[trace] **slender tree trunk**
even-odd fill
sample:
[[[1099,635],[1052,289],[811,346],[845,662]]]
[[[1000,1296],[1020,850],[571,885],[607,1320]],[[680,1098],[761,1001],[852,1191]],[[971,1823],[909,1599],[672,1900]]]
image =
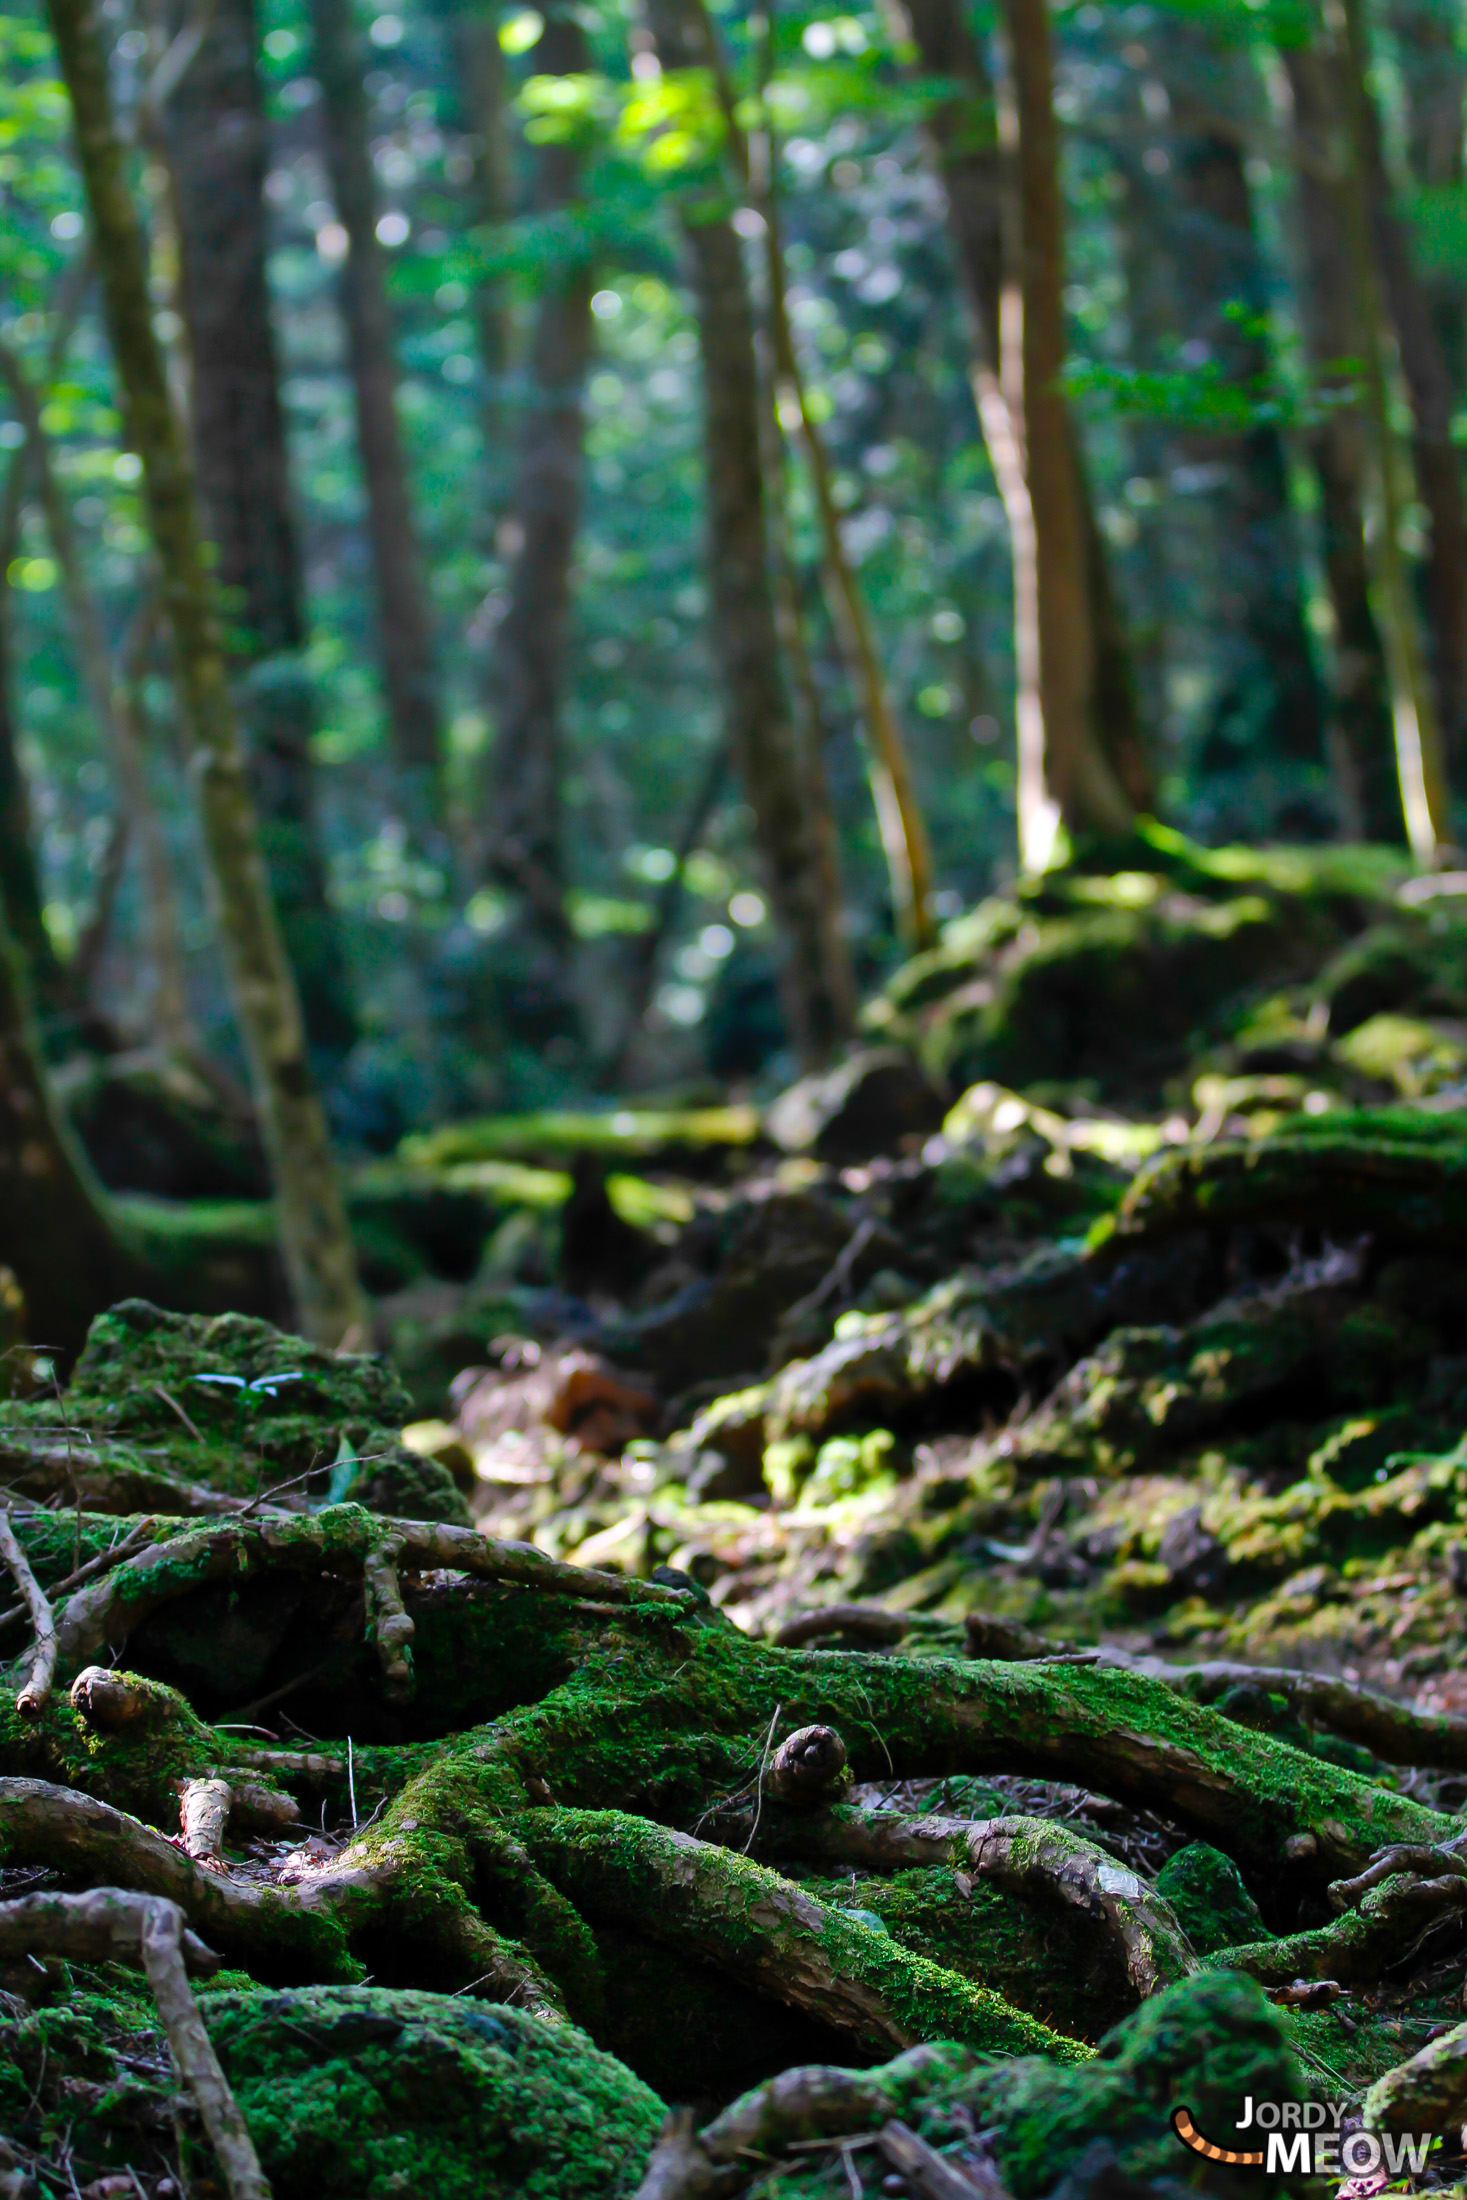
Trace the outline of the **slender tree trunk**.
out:
[[[747,789],[770,899],[783,944],[782,988],[792,1044],[804,1062],[817,1066],[849,1035],[854,989],[839,900],[831,895],[824,829],[814,814],[816,783],[792,719],[781,669],[766,490],[761,453],[761,405],[753,313],[741,244],[728,217],[701,209],[683,225],[698,292],[703,375],[711,612],[710,639],[721,674],[729,745]],[[652,0],[648,18],[665,69],[708,67],[708,55],[697,39],[698,14],[679,0]]]
[[[448,22],[448,35],[458,77],[456,90],[459,109],[471,138],[474,167],[467,197],[473,225],[491,231],[508,221],[514,209],[513,172],[508,115],[510,93],[495,15],[469,0],[455,0]],[[486,452],[492,460],[496,455],[504,417],[504,383],[510,367],[511,327],[505,284],[497,279],[482,279],[475,288],[472,303],[484,380],[482,416]]]
[[[349,0],[310,0],[316,72],[322,91],[326,160],[338,216],[349,240],[339,291],[347,333],[377,599],[381,664],[396,755],[412,812],[421,823],[437,812],[441,733],[430,613],[396,402],[397,376],[393,323],[376,223],[378,219],[361,57]]]
[[[1378,219],[1376,125],[1367,82],[1368,52],[1360,0],[1336,0],[1333,46],[1341,121],[1342,195],[1362,343],[1363,383],[1379,511],[1369,539],[1373,554],[1375,607],[1390,676],[1397,765],[1408,841],[1419,862],[1435,865],[1451,843],[1450,804],[1439,718],[1418,627],[1416,606],[1401,540],[1408,494],[1407,461],[1392,420],[1390,394],[1391,338],[1380,257],[1385,237]]]
[[[958,0],[899,0],[898,21],[910,33],[924,76],[955,89],[927,109],[926,130],[944,187],[949,229],[969,311],[975,405],[1010,530],[1015,577],[1016,641],[1023,718],[1043,720],[1033,513],[1025,470],[1023,422],[1005,391],[1000,343],[1007,256],[1017,242],[1016,224],[1004,218],[1011,157],[998,144],[993,80],[972,25]],[[1091,640],[1096,738],[1134,809],[1154,807],[1155,787],[1139,715],[1131,651],[1072,422],[1071,465],[1081,512]],[[1054,393],[1055,410],[1065,405],[1061,392]]]
[[[31,992],[44,1018],[60,1017],[75,1008],[75,989],[57,956],[45,925],[29,790],[18,750],[15,725],[10,711],[8,657],[9,570],[18,552],[31,463],[30,438],[11,457],[0,499],[0,911],[24,960]],[[59,370],[92,274],[91,251],[84,248],[63,271],[52,306],[52,327],[45,368],[47,385]]]
[[[60,578],[82,686],[102,747],[110,760],[120,813],[130,823],[142,854],[145,935],[154,979],[153,1025],[159,1039],[182,1053],[197,1051],[187,1010],[175,887],[162,829],[148,788],[135,690],[137,670],[124,664],[114,668],[98,604],[88,581],[69,506],[53,466],[39,396],[10,347],[0,343],[0,373],[26,435],[24,450]],[[145,652],[155,625],[156,606],[151,594],[140,611],[126,653]],[[117,834],[114,863],[102,869],[100,891],[115,896],[129,834]],[[100,934],[91,953],[100,953]]]
[[[1378,118],[1368,85],[1361,84],[1359,106],[1362,152],[1370,191],[1380,279],[1414,423],[1411,451],[1416,494],[1428,517],[1429,537],[1421,577],[1427,625],[1428,658],[1443,746],[1448,759],[1460,756],[1467,728],[1467,509],[1464,505],[1460,456],[1452,432],[1457,393],[1427,292],[1418,274],[1409,230],[1395,210],[1381,150]]]
[[[584,380],[590,356],[592,269],[582,262],[547,272],[536,318],[526,401],[518,436],[521,459],[515,506],[521,539],[509,585],[509,603],[496,637],[490,683],[497,732],[491,758],[484,864],[520,896],[536,990],[560,1003],[560,1020],[574,1024],[569,968],[575,941],[566,913],[562,819],[562,712],[572,559],[580,513],[584,446]],[[537,149],[534,204],[542,215],[569,208],[576,200],[580,155],[569,142],[552,142]],[[578,20],[567,12],[550,15],[537,49],[537,66],[549,75],[568,76],[589,68],[588,42]]]
[[[754,195],[764,221],[766,280],[777,382],[796,415],[823,541],[827,599],[849,682],[858,701],[866,733],[867,771],[890,883],[897,931],[910,951],[922,951],[936,942],[932,849],[914,782],[905,737],[892,703],[863,589],[845,546],[825,442],[809,405],[788,310],[781,219],[775,176],[776,146],[767,122],[752,149]]]
[[[1365,522],[1369,461],[1367,426],[1356,409],[1344,403],[1351,361],[1362,351],[1355,280],[1338,184],[1326,173],[1338,120],[1337,83],[1327,55],[1315,47],[1290,45],[1281,51],[1290,89],[1297,156],[1297,228],[1303,269],[1298,293],[1306,354],[1324,407],[1307,432],[1307,449],[1318,481],[1321,557],[1333,628],[1334,707],[1346,801],[1367,837],[1389,840],[1401,837],[1401,811],[1394,769],[1389,680],[1372,604]]]
[[[51,1103],[34,1024],[23,957],[0,917],[0,1262],[15,1274],[26,1301],[27,1335],[34,1345],[70,1355],[79,1349],[91,1318],[101,1305],[139,1290],[146,1279],[113,1232],[106,1199],[68,1126]]]
[[[267,230],[263,197],[269,139],[256,67],[258,32],[254,0],[216,0],[201,47],[163,110],[162,132],[172,176],[181,250],[180,296],[191,358],[193,455],[205,526],[217,553],[217,573],[224,592],[227,648],[237,676],[261,837],[282,932],[294,967],[311,1044],[329,1055],[345,1052],[356,1037],[339,928],[329,902],[310,751],[316,713],[305,665],[304,588],[290,494],[289,463],[267,277]]]
[[[1048,862],[1059,822],[1075,835],[1124,836],[1135,814],[1098,740],[1095,624],[1087,581],[1086,536],[1072,434],[1061,382],[1067,351],[1064,315],[1064,235],[1047,0],[1004,0],[1016,141],[1011,216],[1015,231],[1001,303],[1000,354],[1007,411],[1020,430],[1031,527],[1015,552],[1017,624],[1029,629],[1021,656],[1019,786],[1021,855],[1028,869]],[[1031,569],[1019,586],[1020,547]]]
[[[361,1321],[362,1302],[324,1115],[309,1070],[298,995],[276,926],[228,686],[183,430],[171,397],[152,318],[145,245],[109,100],[107,60],[90,0],[54,0],[49,12],[73,112],[78,157],[91,214],[104,306],[127,438],[142,460],[146,506],[160,570],[162,603],[173,638],[183,728],[198,789],[210,880],[274,1188],[283,1259],[300,1320],[312,1337],[337,1343]]]
[[[47,1015],[60,1013],[68,1004],[69,988],[43,919],[43,904],[29,791],[18,748],[17,733],[10,709],[9,650],[5,567],[0,565],[0,910],[12,939],[36,973],[37,989]]]

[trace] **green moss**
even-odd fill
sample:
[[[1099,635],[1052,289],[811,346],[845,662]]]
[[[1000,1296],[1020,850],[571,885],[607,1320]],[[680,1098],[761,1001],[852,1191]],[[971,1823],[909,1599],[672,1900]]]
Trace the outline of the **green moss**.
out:
[[[900,1871],[885,1879],[803,1881],[808,1890],[835,1908],[863,1908],[882,1920],[899,1945],[1003,1996],[1005,2000],[1071,2038],[1094,2041],[1135,2004],[1120,1949],[1096,1921],[1062,1905],[1030,1902],[977,1877],[966,1895],[946,1867]]]
[[[619,1109],[602,1113],[568,1111],[504,1117],[489,1117],[457,1123],[403,1141],[402,1158],[417,1167],[439,1169],[486,1160],[567,1160],[580,1152],[648,1161],[669,1154],[699,1153],[722,1148],[744,1149],[758,1138],[759,1122],[756,1111],[738,1106],[687,1110]]]
[[[1266,1938],[1265,1923],[1234,1862],[1220,1851],[1204,1843],[1192,1843],[1175,1854],[1163,1867],[1156,1880],[1156,1891],[1170,1902],[1185,1933],[1198,1955],[1206,1956],[1223,1947]]]
[[[412,1414],[411,1401],[388,1361],[376,1355],[333,1354],[247,1315],[195,1316],[165,1312],[143,1300],[128,1300],[96,1318],[62,1401],[0,1406],[0,1427],[52,1440],[59,1425],[84,1431],[94,1452],[126,1462],[141,1452],[152,1469],[234,1493],[285,1484],[345,1496],[400,1516],[468,1522],[467,1510],[446,1468],[406,1450],[399,1431]]]

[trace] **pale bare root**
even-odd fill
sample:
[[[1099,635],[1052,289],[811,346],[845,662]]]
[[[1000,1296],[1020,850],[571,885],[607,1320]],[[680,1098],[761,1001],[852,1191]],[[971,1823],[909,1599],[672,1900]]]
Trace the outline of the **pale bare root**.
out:
[[[187,1978],[190,1970],[205,1974],[217,1970],[221,1960],[187,1928],[180,1906],[167,1898],[105,1886],[80,1895],[37,1894],[0,1905],[0,1953],[51,1954],[88,1962],[125,1961],[144,1967],[177,2066],[192,2095],[217,2158],[231,2200],[272,2200],[247,2128],[205,2029]]]
[[[49,1699],[56,1670],[58,1645],[56,1624],[50,1602],[41,1589],[16,1538],[7,1511],[0,1509],[0,1552],[28,1609],[34,1636],[34,1646],[29,1676],[16,1698],[16,1709],[26,1717],[39,1716]]]
[[[179,2070],[190,2089],[221,2168],[231,2200],[271,2200],[271,2192],[243,2118],[206,2031],[189,1985],[182,1953],[183,1916],[175,1904],[155,1900],[147,1905],[141,1936],[142,1961]]]
[[[232,1799],[229,1784],[217,1777],[185,1782],[180,1799],[180,1819],[184,1849],[194,1860],[216,1865],[222,1858],[225,1830]]]

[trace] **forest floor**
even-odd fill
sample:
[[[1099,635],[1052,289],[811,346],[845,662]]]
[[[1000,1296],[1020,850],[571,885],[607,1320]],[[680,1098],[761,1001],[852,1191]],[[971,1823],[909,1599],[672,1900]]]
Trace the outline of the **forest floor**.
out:
[[[0,2193],[121,2193],[400,2194],[957,2200],[1303,2188],[1299,2162],[1223,2161],[1179,2139],[1171,2115],[1237,2155],[1265,2148],[1244,2103],[1311,2102],[1353,2139],[1317,2165],[1348,2197],[1461,2184],[1467,2096],[1467,893],[1374,851],[1202,850],[1154,832],[1125,871],[1072,869],[983,904],[869,1004],[862,1048],[770,1106],[685,1105],[451,1125],[360,1171],[351,1197],[387,1357],[330,1358],[249,1314],[170,1316],[135,1301],[101,1318],[67,1387],[0,1406],[0,1471],[37,1596],[0,1615],[16,1677],[0,1716]],[[179,1906],[223,2099],[248,2134],[242,2169],[202,2080],[176,2090],[129,1894]],[[213,1242],[258,1245],[257,1224],[214,1188]],[[65,1898],[112,1889],[105,1928]]]

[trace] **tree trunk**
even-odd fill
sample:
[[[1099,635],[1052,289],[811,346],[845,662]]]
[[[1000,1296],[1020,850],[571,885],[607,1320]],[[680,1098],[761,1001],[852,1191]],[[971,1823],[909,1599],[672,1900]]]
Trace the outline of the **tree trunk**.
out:
[[[22,955],[0,915],[0,1264],[14,1272],[26,1301],[27,1336],[35,1346],[70,1356],[79,1349],[92,1316],[112,1299],[138,1290],[144,1281],[141,1268],[118,1242],[108,1217],[106,1198],[65,1122],[50,1104]]]
[[[752,308],[741,244],[728,218],[700,210],[683,225],[698,289],[704,389],[712,644],[722,677],[729,743],[747,787],[772,907],[784,941],[783,989],[792,1042],[804,1062],[818,1065],[849,1032],[852,983],[839,901],[832,898],[815,808],[813,775],[792,721],[780,663],[760,429],[760,395]],[[653,0],[648,16],[665,68],[706,67],[708,57],[690,42],[688,12],[681,0]]]
[[[134,829],[142,857],[144,929],[153,976],[153,1026],[159,1040],[185,1054],[196,1050],[187,1009],[176,895],[164,834],[147,783],[135,664],[113,665],[96,599],[89,584],[67,501],[51,461],[40,398],[15,355],[0,342],[0,372],[26,434],[24,450],[62,586],[81,683],[102,746],[109,759],[123,827],[115,837],[114,859],[100,873],[98,914],[107,914],[106,895],[114,902],[125,858],[129,826]],[[151,638],[157,610],[150,599],[140,610],[125,655],[142,659]],[[78,949],[78,1006],[104,941],[105,927],[90,927],[86,962]]]
[[[1467,722],[1467,510],[1464,506],[1460,458],[1451,432],[1458,397],[1427,291],[1417,271],[1409,228],[1396,211],[1381,147],[1379,120],[1368,83],[1361,82],[1358,101],[1362,158],[1369,189],[1381,285],[1414,422],[1411,450],[1417,498],[1429,517],[1429,538],[1421,574],[1429,664],[1442,743],[1448,760],[1461,754]]]
[[[78,156],[89,204],[108,329],[128,444],[141,456],[147,512],[161,575],[162,603],[173,637],[182,723],[199,796],[210,881],[274,1188],[282,1255],[303,1328],[318,1339],[337,1344],[361,1319],[362,1303],[324,1116],[310,1073],[298,997],[274,917],[228,687],[182,427],[172,402],[152,317],[144,240],[110,106],[106,57],[89,0],[53,0],[51,20],[73,109]]]
[[[411,813],[421,825],[437,812],[441,738],[431,621],[396,402],[397,373],[393,323],[379,241],[367,103],[350,0],[310,0],[316,71],[322,90],[326,160],[337,214],[350,242],[341,275],[341,304],[346,324],[378,610],[381,663],[395,751]]]
[[[1198,744],[1203,777],[1231,778],[1237,788],[1230,815],[1257,817],[1265,787],[1280,828],[1290,837],[1316,838],[1333,832],[1336,806],[1329,785],[1324,701],[1304,615],[1303,580],[1283,442],[1275,424],[1259,422],[1233,434],[1208,426],[1178,430],[1174,448],[1186,465],[1207,471],[1209,609],[1220,640],[1217,689]],[[1182,356],[1220,371],[1228,383],[1249,388],[1266,382],[1270,359],[1258,323],[1267,310],[1267,290],[1240,140],[1211,110],[1243,110],[1242,95],[1232,99],[1228,65],[1213,43],[1178,30],[1169,35],[1172,124],[1166,138],[1171,167],[1161,181],[1163,234],[1171,263]]]
[[[1358,0],[1340,0],[1341,33],[1332,47],[1341,131],[1342,198],[1362,342],[1364,395],[1379,506],[1378,523],[1371,532],[1375,605],[1390,675],[1398,777],[1409,845],[1422,864],[1436,864],[1451,844],[1450,801],[1440,720],[1418,628],[1417,612],[1401,539],[1409,491],[1407,459],[1391,417],[1390,374],[1391,330],[1388,318],[1389,262],[1406,251],[1404,237],[1394,240],[1381,215],[1378,123],[1369,91],[1367,34]],[[1398,294],[1403,280],[1398,270],[1394,278]]]
[[[484,865],[519,895],[536,991],[559,1003],[559,1022],[575,1024],[569,969],[575,941],[566,915],[562,813],[562,710],[572,558],[580,512],[584,434],[583,385],[590,354],[592,269],[581,262],[546,271],[533,338],[525,409],[517,438],[522,453],[515,507],[521,538],[510,580],[508,607],[496,637],[490,683],[496,730],[490,765]],[[576,201],[580,158],[575,145],[556,140],[536,149],[534,201],[541,215],[565,209]],[[591,66],[585,33],[573,15],[550,15],[535,54],[538,68],[555,77],[582,73]]]
[[[496,19],[469,0],[456,0],[449,18],[448,33],[458,77],[457,105],[472,142],[473,173],[467,194],[472,225],[492,231],[507,221],[513,212],[513,169],[507,117],[509,92]],[[510,367],[511,323],[505,284],[498,277],[479,280],[472,301],[484,381],[484,395],[481,409],[486,455],[492,463],[498,456],[498,444],[503,425],[504,383]]]
[[[1332,615],[1337,766],[1355,831],[1372,839],[1400,839],[1402,817],[1393,767],[1389,681],[1371,598],[1365,524],[1368,466],[1367,430],[1357,410],[1339,401],[1325,405],[1305,436],[1319,486],[1322,566]],[[1339,188],[1325,173],[1337,119],[1337,97],[1329,60],[1318,48],[1291,45],[1281,49],[1290,89],[1297,154],[1297,231],[1302,262],[1298,293],[1306,354],[1319,396],[1338,399],[1345,394],[1349,371],[1343,365],[1362,353],[1357,302]]]
[[[241,709],[249,740],[251,778],[272,889],[313,1046],[328,1053],[345,1053],[355,1036],[339,929],[330,907],[309,750],[316,710],[302,660],[306,639],[303,580],[290,496],[289,463],[267,277],[267,231],[263,194],[268,155],[267,127],[256,69],[257,27],[254,0],[218,0],[199,52],[174,91],[162,117],[181,237],[181,304],[191,352],[193,456],[205,526],[217,552],[217,573],[225,594],[228,652],[241,683]]]
[[[1007,249],[999,341],[1007,406],[1020,435],[1030,519],[1027,544],[1021,521],[1015,557],[1016,629],[1027,629],[1020,644],[1019,802],[1021,855],[1027,869],[1048,863],[1060,823],[1073,835],[1120,836],[1129,831],[1135,814],[1099,743],[1096,720],[1097,673],[1095,627],[1087,579],[1085,529],[1071,428],[1061,382],[1067,354],[1064,308],[1064,233],[1047,0],[1004,0],[1015,129],[1012,253]],[[1021,554],[1029,568],[1019,582]]]
[[[19,755],[16,728],[10,712],[6,602],[9,592],[0,566],[0,911],[11,935],[36,973],[36,989],[47,1013],[59,1013],[67,1002],[68,987],[44,921],[34,828],[26,779]]]
[[[901,0],[901,13],[926,76],[959,89],[927,110],[926,127],[944,187],[949,230],[969,309],[973,348],[972,378],[977,412],[1010,528],[1015,566],[1016,649],[1027,713],[1043,715],[1033,535],[1034,519],[1024,467],[1024,428],[1004,388],[1000,343],[1007,254],[1018,240],[1005,220],[1006,162],[994,125],[994,88],[981,47],[957,0]],[[1133,807],[1144,810],[1154,806],[1155,788],[1139,717],[1130,648],[1084,471],[1082,453],[1070,424],[1070,465],[1080,509],[1093,666],[1093,710],[1096,738]],[[1053,392],[1051,412],[1067,410],[1061,392]]]

